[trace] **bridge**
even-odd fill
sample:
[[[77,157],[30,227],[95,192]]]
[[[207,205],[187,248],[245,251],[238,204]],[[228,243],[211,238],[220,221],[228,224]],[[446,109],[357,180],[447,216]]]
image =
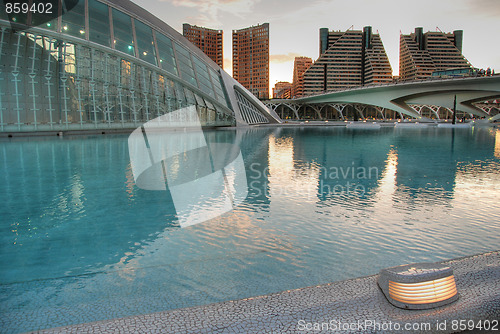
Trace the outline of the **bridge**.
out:
[[[326,92],[322,94],[293,99],[276,99],[264,101],[267,107],[274,111],[284,120],[288,119],[303,120],[310,119],[314,120],[381,119],[413,118],[421,120],[452,118],[455,98],[456,95],[456,118],[483,118],[492,122],[500,119],[500,75],[484,77],[472,77],[448,79],[439,79],[410,82],[401,82],[376,86],[365,86],[345,90]]]

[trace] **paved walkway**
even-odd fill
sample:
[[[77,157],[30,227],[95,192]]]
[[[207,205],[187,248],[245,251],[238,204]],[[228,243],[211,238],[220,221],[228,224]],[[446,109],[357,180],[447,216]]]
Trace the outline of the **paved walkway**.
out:
[[[226,302],[124,318],[43,330],[37,333],[321,333],[398,333],[451,333],[460,331],[460,326],[483,325],[495,326],[500,333],[500,286],[500,250],[488,253],[442,262],[453,268],[460,297],[457,302],[433,310],[405,310],[396,308],[387,301],[376,283],[377,275],[360,278],[240,300]]]

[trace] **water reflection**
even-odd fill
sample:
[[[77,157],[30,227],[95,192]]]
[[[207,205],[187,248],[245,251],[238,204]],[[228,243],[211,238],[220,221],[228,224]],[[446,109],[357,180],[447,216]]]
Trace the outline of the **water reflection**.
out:
[[[389,208],[393,205],[393,201],[396,194],[397,188],[397,174],[398,156],[397,151],[393,148],[391,148],[387,156],[385,167],[380,179],[377,187],[374,192],[375,203],[374,206],[375,211],[382,212],[388,212]]]
[[[319,260],[318,265],[347,268],[349,263],[359,263],[362,268],[369,263],[360,258],[369,259],[379,267],[408,262],[435,259],[436,254],[456,256],[464,253],[469,246],[475,249],[489,237],[495,238],[496,234],[479,237],[478,231],[470,231],[481,221],[482,226],[498,231],[498,212],[490,207],[477,208],[464,198],[475,198],[473,191],[464,187],[463,166],[476,161],[491,161],[477,167],[498,181],[499,161],[495,159],[495,137],[489,129],[462,130],[426,128],[422,129],[382,129],[376,132],[318,128],[263,130],[268,134],[267,155],[268,164],[263,170],[254,164],[249,167],[249,179],[253,179],[250,201],[260,196],[271,210],[264,218],[284,235],[302,239],[300,245],[310,250],[308,255]],[[480,185],[484,192],[499,194],[494,182]],[[247,148],[244,153],[256,156],[253,148]],[[323,254],[329,248],[328,260],[316,254]],[[474,210],[474,222],[468,220]],[[485,196],[495,206],[491,196]],[[396,262],[389,262],[393,255]],[[322,246],[314,252],[316,245]],[[458,202],[458,196],[464,201]]]
[[[442,129],[384,129],[375,132],[371,131],[321,128],[246,129],[235,131],[205,131],[207,144],[225,143],[242,148],[249,186],[249,195],[244,204],[216,221],[235,220],[248,236],[263,221],[275,224],[278,220],[294,226],[302,222],[326,219],[366,222],[369,214],[372,221],[402,221],[408,223],[429,219],[438,212],[455,212],[458,198],[467,203],[466,198],[477,198],[479,180],[493,186],[498,184],[498,160],[500,149],[500,130],[482,129],[457,131]],[[144,244],[150,242],[166,229],[176,226],[175,212],[169,192],[150,192],[139,189],[134,185],[125,136],[33,140],[27,139],[1,142],[2,170],[1,218],[2,244],[1,266],[8,267],[13,263],[24,264],[3,273],[2,282],[85,273],[95,269],[96,264],[124,263],[125,259],[133,258]],[[187,161],[168,161],[172,173],[176,173],[175,165],[186,166]],[[53,264],[62,269],[47,269]],[[473,208],[478,212],[486,209]]]
[[[431,205],[441,201],[449,201],[453,195],[458,164],[468,161],[480,160],[487,157],[495,139],[495,151],[491,158],[496,157],[500,138],[499,131],[495,131],[495,137],[488,135],[488,129],[476,129],[476,135],[472,136],[469,130],[462,131],[454,140],[454,131],[437,131],[433,129],[416,130],[408,129],[403,132],[396,130],[377,134],[352,132],[350,138],[341,130],[331,133],[326,137],[323,129],[310,130],[304,138],[291,136],[291,132],[283,133],[281,137],[270,136],[269,153],[269,181],[274,180],[274,187],[287,187],[299,176],[306,181],[302,193],[307,194],[311,189],[316,190],[319,200],[326,200],[335,194],[334,189],[341,189],[339,185],[344,185],[344,190],[355,189],[355,185],[360,185],[359,189],[364,189],[358,195],[381,197],[380,193],[390,188],[399,197],[404,199],[405,204],[414,206],[416,202],[424,202]],[[415,141],[415,131],[422,135]],[[309,144],[308,139],[315,143]]]
[[[495,132],[495,143],[494,156],[499,159],[500,159],[500,129],[497,129]]]
[[[205,131],[206,144],[223,143],[241,148],[249,186],[247,199],[233,210],[211,221],[183,229],[178,228],[170,191],[146,191],[134,185],[126,136],[120,136],[10,141],[0,142],[1,194],[0,257],[2,292],[12,289],[4,301],[5,308],[29,313],[41,306],[88,305],[97,302],[115,307],[117,317],[246,297],[376,273],[381,268],[405,263],[440,260],[497,248],[500,232],[500,188],[499,131],[488,129],[453,131],[449,129],[384,129],[369,131],[341,128],[263,128]],[[188,162],[200,161],[196,156],[176,156],[170,163],[172,174],[179,175]],[[88,307],[82,313],[93,313],[85,319],[96,320],[103,315]],[[34,288],[43,298],[33,299],[29,287]]]
[[[60,277],[96,271],[96,265],[115,262],[126,252],[137,249],[136,243],[149,238],[153,234],[175,224],[175,216],[168,194],[151,194],[139,190],[131,183],[126,136],[88,137],[77,136],[63,139],[41,138],[16,139],[0,143],[0,151],[2,171],[0,202],[4,203],[0,207],[1,227],[0,265],[3,269],[0,275],[0,282],[5,283],[36,279]]]
[[[319,169],[316,163],[301,164],[299,159],[295,159],[294,155],[295,154],[293,137],[276,137],[273,133],[269,137],[269,148],[268,159],[269,163],[268,170],[268,196],[270,200],[284,198],[290,199],[290,202],[296,200],[300,202],[315,201],[315,195],[318,189]],[[291,203],[286,204],[282,202],[282,205],[295,205]],[[298,160],[300,164],[295,164]]]

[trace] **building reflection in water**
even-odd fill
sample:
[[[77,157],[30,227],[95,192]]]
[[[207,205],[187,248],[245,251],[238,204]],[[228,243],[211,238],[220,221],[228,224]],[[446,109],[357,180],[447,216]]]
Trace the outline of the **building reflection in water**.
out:
[[[175,224],[175,216],[167,191],[162,194],[142,191],[135,188],[129,165],[126,136],[82,136],[59,138],[23,138],[0,142],[0,165],[2,169],[0,201],[4,204],[0,207],[1,224],[10,226],[10,234],[4,234],[0,263],[0,267],[9,268],[16,264],[14,268],[2,272],[0,279],[3,283],[28,279],[58,277],[81,274],[93,269],[96,264],[117,262],[124,253],[138,248],[136,243],[149,238],[157,232]]]
[[[291,202],[297,202],[301,203],[308,202],[313,202],[317,201],[316,194],[318,190],[319,178],[319,167],[316,163],[312,162],[297,161],[294,156],[295,154],[293,137],[276,137],[273,133],[269,137],[269,148],[268,159],[269,163],[268,170],[269,174],[268,179],[269,201],[285,199],[291,203],[288,205],[296,205]]]
[[[32,291],[43,297],[43,306],[57,309],[70,300],[86,306],[96,302],[105,306],[120,295],[121,309],[115,316],[127,316],[134,312],[146,313],[247,297],[376,273],[379,269],[403,263],[434,261],[487,251],[498,245],[500,213],[498,202],[500,185],[499,130],[477,128],[469,131],[382,129],[378,131],[354,131],[338,128],[253,128],[249,129],[208,131],[204,133],[207,143],[238,144],[244,158],[249,194],[245,201],[219,218],[184,229],[178,227],[169,191],[148,191],[137,187],[133,181],[126,136],[66,137],[62,139],[12,140],[0,142],[1,194],[2,242],[0,246],[1,287],[14,297],[5,302],[9,309],[35,309]],[[169,161],[171,174],[181,173],[190,161],[200,161],[195,157]],[[348,182],[364,187],[362,192],[340,193],[328,192],[336,186],[346,186]],[[362,178],[358,168],[377,171]]]
[[[249,196],[245,202],[219,219],[225,229],[210,227],[214,232],[206,233],[219,242],[223,236],[241,233],[254,241],[260,238],[265,245],[285,243],[276,233],[273,243],[262,235],[275,235],[261,229],[260,222],[292,221],[298,226],[310,220],[348,221],[373,222],[383,226],[392,222],[422,222],[444,214],[485,215],[489,209],[488,200],[493,200],[490,193],[481,193],[478,187],[483,183],[498,185],[498,160],[500,156],[500,130],[478,128],[474,134],[458,132],[452,143],[452,132],[428,130],[423,134],[396,131],[364,132],[324,129],[257,129],[205,132],[207,142],[241,145],[249,186]],[[1,143],[0,152],[2,170],[2,218],[10,231],[4,246],[0,264],[25,263],[11,274],[19,279],[42,273],[52,262],[62,268],[60,273],[45,273],[50,276],[84,272],[97,263],[103,263],[102,254],[108,254],[105,263],[121,263],[124,255],[130,259],[142,245],[157,238],[158,234],[175,226],[175,211],[168,191],[157,192],[138,189],[133,181],[125,136],[89,137],[59,139],[15,140]],[[352,167],[375,168],[380,172],[364,179],[350,173],[337,178],[331,176],[335,167],[340,176]],[[345,186],[348,181],[363,186],[363,192],[329,193],[337,185]],[[465,214],[462,208],[471,198],[482,204]],[[61,247],[78,255],[78,261],[60,256]],[[170,164],[170,173],[180,172],[180,163],[172,160]],[[18,251],[29,241],[33,253],[29,255]],[[117,235],[113,243],[108,242],[109,233]],[[82,255],[81,246],[94,245]]]
[[[376,195],[377,203],[388,203],[392,202],[393,196],[395,195],[397,188],[397,176],[398,156],[397,151],[393,148],[391,148],[387,156],[386,164],[383,172],[379,181],[379,185],[377,190],[375,191]]]
[[[404,132],[396,131],[383,135],[371,133],[352,133],[352,137],[346,136],[341,130],[320,141],[313,137],[324,136],[320,130],[312,130],[303,137],[295,135],[299,130],[282,129],[267,132],[267,165],[252,165],[247,160],[247,169],[250,165],[249,179],[260,177],[259,182],[251,183],[250,188],[260,185],[259,193],[265,194],[268,201],[296,203],[335,201],[340,205],[352,206],[341,199],[349,195],[354,202],[360,197],[366,197],[364,205],[369,206],[390,194],[395,206],[404,209],[414,209],[423,204],[449,206],[453,197],[457,167],[457,162],[473,160],[475,154],[480,160],[488,149],[489,145],[495,140],[495,158],[500,150],[499,131],[493,137],[478,129],[475,137],[462,133],[456,137],[449,131],[433,132],[428,130],[424,136],[417,135],[408,129]],[[357,193],[353,189],[363,190]],[[345,190],[339,193],[337,189]]]
[[[500,129],[496,129],[495,134],[495,143],[494,156],[499,159],[500,159]]]

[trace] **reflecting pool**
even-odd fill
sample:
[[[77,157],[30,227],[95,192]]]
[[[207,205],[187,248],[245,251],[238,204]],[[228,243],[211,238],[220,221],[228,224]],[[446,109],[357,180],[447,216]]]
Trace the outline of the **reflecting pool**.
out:
[[[370,130],[307,126],[296,127],[206,130],[204,134],[208,143],[227,143],[239,146],[243,157],[248,188],[248,197],[233,210],[201,224],[180,228],[170,192],[139,189],[134,183],[126,135],[55,137],[0,140],[0,204],[0,328],[5,332],[19,332],[166,310],[254,296],[378,273],[381,268],[415,262],[436,261],[499,249],[500,235],[500,130],[492,128],[451,129],[425,128],[385,128]]]

